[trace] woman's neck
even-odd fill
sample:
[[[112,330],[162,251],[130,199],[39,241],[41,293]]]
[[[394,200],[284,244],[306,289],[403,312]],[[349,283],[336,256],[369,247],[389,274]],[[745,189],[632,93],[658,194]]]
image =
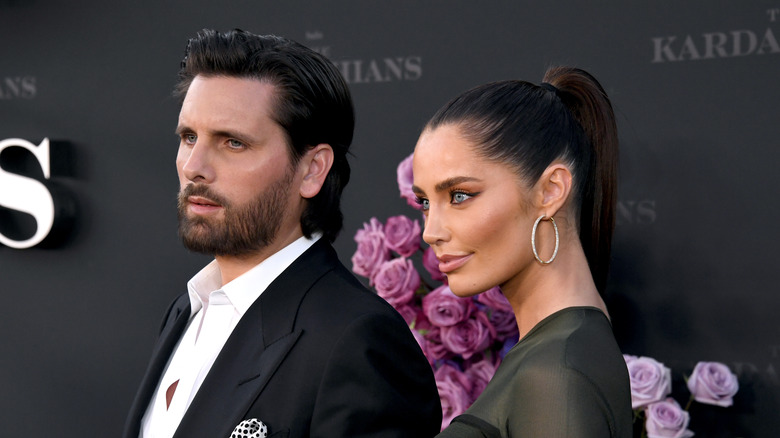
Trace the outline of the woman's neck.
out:
[[[528,272],[519,275],[515,284],[502,285],[502,290],[512,306],[516,318],[521,339],[544,318],[564,308],[584,306],[596,307],[609,316],[605,305],[595,285],[584,253],[579,245],[571,245],[559,252],[557,257],[550,265],[542,265],[535,262],[527,268]]]

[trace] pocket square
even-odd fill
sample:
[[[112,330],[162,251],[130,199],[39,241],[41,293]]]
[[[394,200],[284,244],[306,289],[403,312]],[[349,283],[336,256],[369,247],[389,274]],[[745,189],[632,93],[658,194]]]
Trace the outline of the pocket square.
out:
[[[252,419],[244,420],[236,426],[229,438],[264,438],[268,436],[268,428],[264,423],[254,418]]]

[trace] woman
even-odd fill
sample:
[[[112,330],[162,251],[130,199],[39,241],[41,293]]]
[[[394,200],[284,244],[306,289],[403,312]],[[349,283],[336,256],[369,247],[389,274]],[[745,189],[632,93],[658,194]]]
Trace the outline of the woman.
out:
[[[458,417],[438,437],[631,437],[632,419],[629,382],[625,363],[613,336],[606,306],[600,295],[606,281],[616,203],[617,131],[611,104],[599,83],[584,70],[558,67],[548,70],[540,87],[524,81],[497,82],[471,89],[447,104],[429,121],[416,146],[413,162],[414,189],[425,215],[424,240],[433,248],[452,291],[465,298],[499,285],[514,309],[521,341],[508,353],[487,388],[465,414]]]

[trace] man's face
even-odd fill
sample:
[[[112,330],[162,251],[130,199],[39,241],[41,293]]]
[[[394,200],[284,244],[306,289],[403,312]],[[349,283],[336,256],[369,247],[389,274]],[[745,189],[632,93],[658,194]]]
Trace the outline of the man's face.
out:
[[[298,189],[300,183],[297,169],[291,165],[284,130],[270,117],[275,87],[259,80],[219,76],[215,77],[197,76],[190,85],[181,109],[177,131],[180,141],[176,163],[180,182],[179,205],[179,232],[186,247],[194,251],[221,256],[235,256],[270,255],[300,235],[300,217],[304,205]]]

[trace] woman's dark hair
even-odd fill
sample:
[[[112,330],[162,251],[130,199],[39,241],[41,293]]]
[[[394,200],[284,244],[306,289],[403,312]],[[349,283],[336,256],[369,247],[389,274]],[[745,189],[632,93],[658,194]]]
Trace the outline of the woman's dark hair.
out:
[[[209,77],[222,76],[258,79],[275,85],[276,95],[272,116],[286,133],[291,161],[295,165],[310,148],[323,143],[331,145],[334,153],[334,162],[319,193],[309,200],[301,219],[302,232],[308,237],[315,231],[320,231],[332,243],[343,226],[343,215],[340,209],[340,196],[350,177],[350,168],[346,157],[353,137],[354,123],[354,109],[348,86],[336,67],[324,56],[291,40],[272,35],[262,36],[236,29],[225,33],[204,29],[189,41],[182,61],[174,94],[183,99],[193,79],[198,75]]]
[[[429,122],[426,129],[433,129],[441,125],[454,124],[465,138],[478,146],[477,152],[488,160],[509,164],[523,180],[532,185],[539,179],[546,168],[558,159],[569,165],[574,178],[573,204],[579,213],[577,223],[581,243],[596,285],[602,293],[606,284],[615,218],[617,193],[618,139],[613,109],[604,89],[592,75],[580,69],[568,67],[553,67],[546,72],[541,86],[518,80],[501,81],[476,87],[455,98],[438,111]]]

